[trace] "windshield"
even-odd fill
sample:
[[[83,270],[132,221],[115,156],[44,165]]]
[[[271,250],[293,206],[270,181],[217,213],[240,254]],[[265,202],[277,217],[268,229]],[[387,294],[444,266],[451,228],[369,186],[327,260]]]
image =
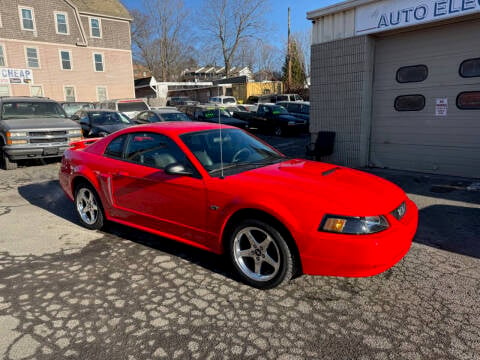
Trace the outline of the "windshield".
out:
[[[212,176],[220,176],[221,164],[221,156],[223,159],[223,169],[230,174],[233,172],[245,171],[254,168],[285,160],[285,158],[282,154],[243,131],[238,129],[223,129],[221,138],[220,135],[220,130],[210,130],[185,134],[180,136],[182,140],[203,166]]]
[[[148,106],[142,101],[136,101],[134,102],[119,102],[118,105],[118,111],[123,112],[131,112],[149,110]]]
[[[288,111],[282,106],[276,105],[271,107],[272,113],[276,115],[281,114],[288,114]]]
[[[4,102],[1,111],[2,115],[2,119],[6,120],[11,119],[16,119],[37,118],[41,117],[60,118],[66,118],[67,116],[62,107],[58,103],[54,102]]]
[[[93,126],[111,125],[120,124],[132,124],[131,120],[124,114],[116,112],[89,112],[88,115],[90,119]]]
[[[61,105],[69,117],[79,110],[84,109],[93,109],[95,108],[93,103],[65,103]]]
[[[184,113],[160,113],[161,118],[165,121],[190,121],[190,118]]]

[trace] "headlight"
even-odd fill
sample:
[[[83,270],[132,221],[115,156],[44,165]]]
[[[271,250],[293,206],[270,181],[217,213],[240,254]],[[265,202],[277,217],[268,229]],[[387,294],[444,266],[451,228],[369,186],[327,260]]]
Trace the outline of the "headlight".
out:
[[[81,129],[75,129],[73,130],[69,130],[68,133],[70,135],[81,135],[82,133]]]
[[[81,141],[82,139],[82,137],[73,137],[69,139],[69,142]]]
[[[289,121],[288,124],[288,126],[292,126],[296,125],[296,122],[292,121]]]
[[[25,132],[7,132],[7,137],[11,138],[12,137],[26,137],[27,135],[27,133]]]
[[[383,216],[357,217],[349,217],[330,215],[326,215],[323,220],[319,229],[321,231],[348,234],[356,234],[356,235],[376,233],[387,229],[389,226],[387,219]]]

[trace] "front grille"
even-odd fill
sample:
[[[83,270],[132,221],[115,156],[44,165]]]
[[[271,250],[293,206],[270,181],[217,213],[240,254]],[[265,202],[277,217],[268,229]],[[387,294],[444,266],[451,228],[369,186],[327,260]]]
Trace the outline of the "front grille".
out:
[[[406,204],[404,201],[402,204],[391,213],[397,220],[401,220],[404,216],[406,212]]]
[[[33,137],[52,136],[60,136],[68,134],[66,133],[68,132],[64,130],[62,131],[51,131],[33,132],[29,132],[29,136]]]
[[[63,143],[67,142],[68,139],[66,138],[54,138],[44,139],[40,139],[36,138],[38,139],[30,139],[30,143],[35,144],[54,143]]]

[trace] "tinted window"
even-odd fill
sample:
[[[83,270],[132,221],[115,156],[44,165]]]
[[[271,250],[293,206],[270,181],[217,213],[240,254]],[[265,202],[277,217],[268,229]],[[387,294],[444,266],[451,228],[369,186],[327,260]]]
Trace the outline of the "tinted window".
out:
[[[480,77],[480,58],[474,58],[476,59],[471,59],[463,61],[460,67],[459,71],[461,76],[464,77]]]
[[[403,96],[398,96],[395,100],[395,105],[394,103],[395,110],[400,111],[418,111],[422,110],[425,106],[425,97],[422,95],[401,95]]]
[[[459,109],[466,110],[479,110],[480,108],[480,91],[474,91],[470,92],[463,92],[458,95],[457,100],[457,106]]]
[[[182,113],[164,113],[160,115],[162,117],[164,121],[190,121],[190,120],[186,114]]]
[[[118,137],[111,141],[105,151],[105,155],[111,157],[117,158],[121,158],[122,156],[124,146],[127,135],[123,135]]]
[[[163,169],[170,164],[177,163],[187,165],[187,161],[185,155],[171,139],[165,136],[159,134],[144,132],[140,132],[131,134],[126,148],[125,157],[127,161],[134,162],[138,164]]]
[[[397,71],[396,78],[399,83],[419,82],[423,81],[427,78],[428,74],[428,68],[424,65],[418,65],[414,66],[410,66],[402,67]]]
[[[141,111],[148,110],[148,106],[142,101],[138,102],[119,102],[118,105],[118,111],[122,112]]]

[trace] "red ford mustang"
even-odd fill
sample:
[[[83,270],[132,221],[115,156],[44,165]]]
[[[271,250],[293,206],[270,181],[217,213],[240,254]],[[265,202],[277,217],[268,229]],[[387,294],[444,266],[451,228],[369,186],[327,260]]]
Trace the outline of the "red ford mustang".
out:
[[[416,206],[399,187],[376,176],[331,164],[295,159],[288,159],[276,150],[241,129],[209,123],[172,122],[126,128],[102,139],[74,143],[64,154],[59,176],[62,188],[73,201],[81,223],[89,229],[100,229],[108,219],[202,248],[219,254],[226,253],[239,277],[249,285],[265,289],[281,285],[297,273],[338,276],[368,276],[377,274],[393,266],[408,252],[417,227],[418,213]]]

